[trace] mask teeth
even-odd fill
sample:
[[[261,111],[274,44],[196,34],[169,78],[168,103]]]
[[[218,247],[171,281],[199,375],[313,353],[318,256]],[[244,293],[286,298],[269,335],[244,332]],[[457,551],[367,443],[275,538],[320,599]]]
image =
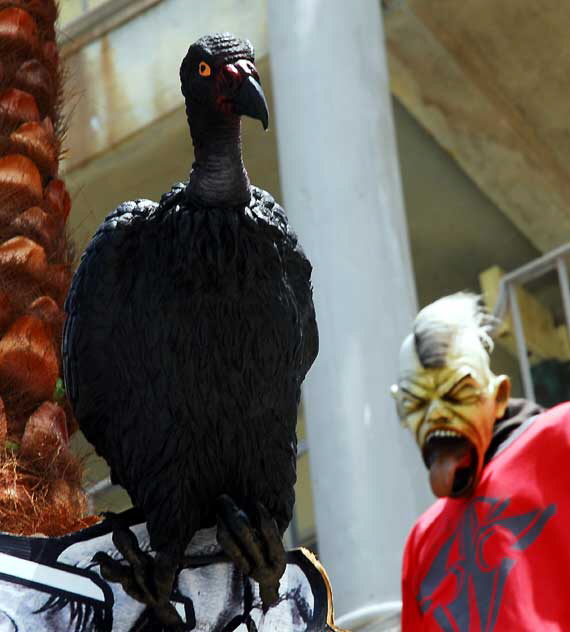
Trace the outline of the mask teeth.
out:
[[[460,438],[464,435],[454,430],[435,429],[429,432],[426,438],[426,442],[433,438],[438,437],[458,437]]]

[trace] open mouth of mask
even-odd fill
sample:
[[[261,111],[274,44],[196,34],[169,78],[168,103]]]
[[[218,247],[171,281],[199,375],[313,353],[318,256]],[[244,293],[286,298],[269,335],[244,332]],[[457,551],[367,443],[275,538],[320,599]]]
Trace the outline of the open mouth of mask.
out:
[[[469,496],[472,492],[476,482],[478,461],[476,447],[465,437],[459,433],[452,430],[445,430],[437,429],[430,432],[424,444],[422,452],[424,461],[429,470],[429,478],[431,487],[434,494],[439,497],[448,497],[457,498]]]

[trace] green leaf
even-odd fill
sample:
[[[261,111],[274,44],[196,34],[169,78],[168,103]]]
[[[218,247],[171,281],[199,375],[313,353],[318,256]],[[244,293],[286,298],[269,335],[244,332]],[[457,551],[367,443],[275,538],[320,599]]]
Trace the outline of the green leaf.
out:
[[[58,376],[53,396],[54,400],[59,402],[65,399],[66,395],[64,384],[62,378]]]
[[[12,454],[16,454],[18,453],[20,449],[20,445],[18,442],[11,440],[6,440],[5,443],[5,447],[6,451],[12,453]]]

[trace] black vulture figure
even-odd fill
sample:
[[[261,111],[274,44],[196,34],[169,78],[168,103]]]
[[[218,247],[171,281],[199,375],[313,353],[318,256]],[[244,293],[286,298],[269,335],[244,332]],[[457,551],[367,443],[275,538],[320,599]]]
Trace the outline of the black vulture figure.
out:
[[[107,576],[116,575],[133,595],[155,602],[155,608],[164,621],[172,621],[168,600],[178,565],[196,530],[216,523],[216,499],[225,493],[252,514],[262,504],[283,534],[292,516],[296,475],[296,420],[302,382],[318,351],[318,337],[310,282],[311,268],[281,208],[267,192],[251,186],[241,158],[240,115],[256,118],[267,128],[268,114],[250,43],[227,34],[204,36],[190,47],[179,71],[196,158],[188,182],[175,185],[158,203],[140,199],[122,204],[104,220],[83,255],[67,300],[63,352],[66,389],[82,431],[110,466],[113,480],[123,486],[145,517],[156,556],[152,571],[137,572],[136,554],[128,552],[135,567],[134,582],[121,577],[108,559]]]

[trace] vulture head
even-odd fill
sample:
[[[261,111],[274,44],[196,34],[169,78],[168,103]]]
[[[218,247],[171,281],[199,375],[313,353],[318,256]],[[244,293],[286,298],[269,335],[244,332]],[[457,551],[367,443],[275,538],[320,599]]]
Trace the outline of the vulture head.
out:
[[[254,64],[254,52],[250,41],[239,39],[228,33],[204,36],[191,45],[181,65],[180,74],[182,92],[185,98],[189,119],[201,115],[214,120],[232,119],[245,115],[261,121],[265,130],[268,126],[268,109],[265,96],[261,87],[259,75]]]

